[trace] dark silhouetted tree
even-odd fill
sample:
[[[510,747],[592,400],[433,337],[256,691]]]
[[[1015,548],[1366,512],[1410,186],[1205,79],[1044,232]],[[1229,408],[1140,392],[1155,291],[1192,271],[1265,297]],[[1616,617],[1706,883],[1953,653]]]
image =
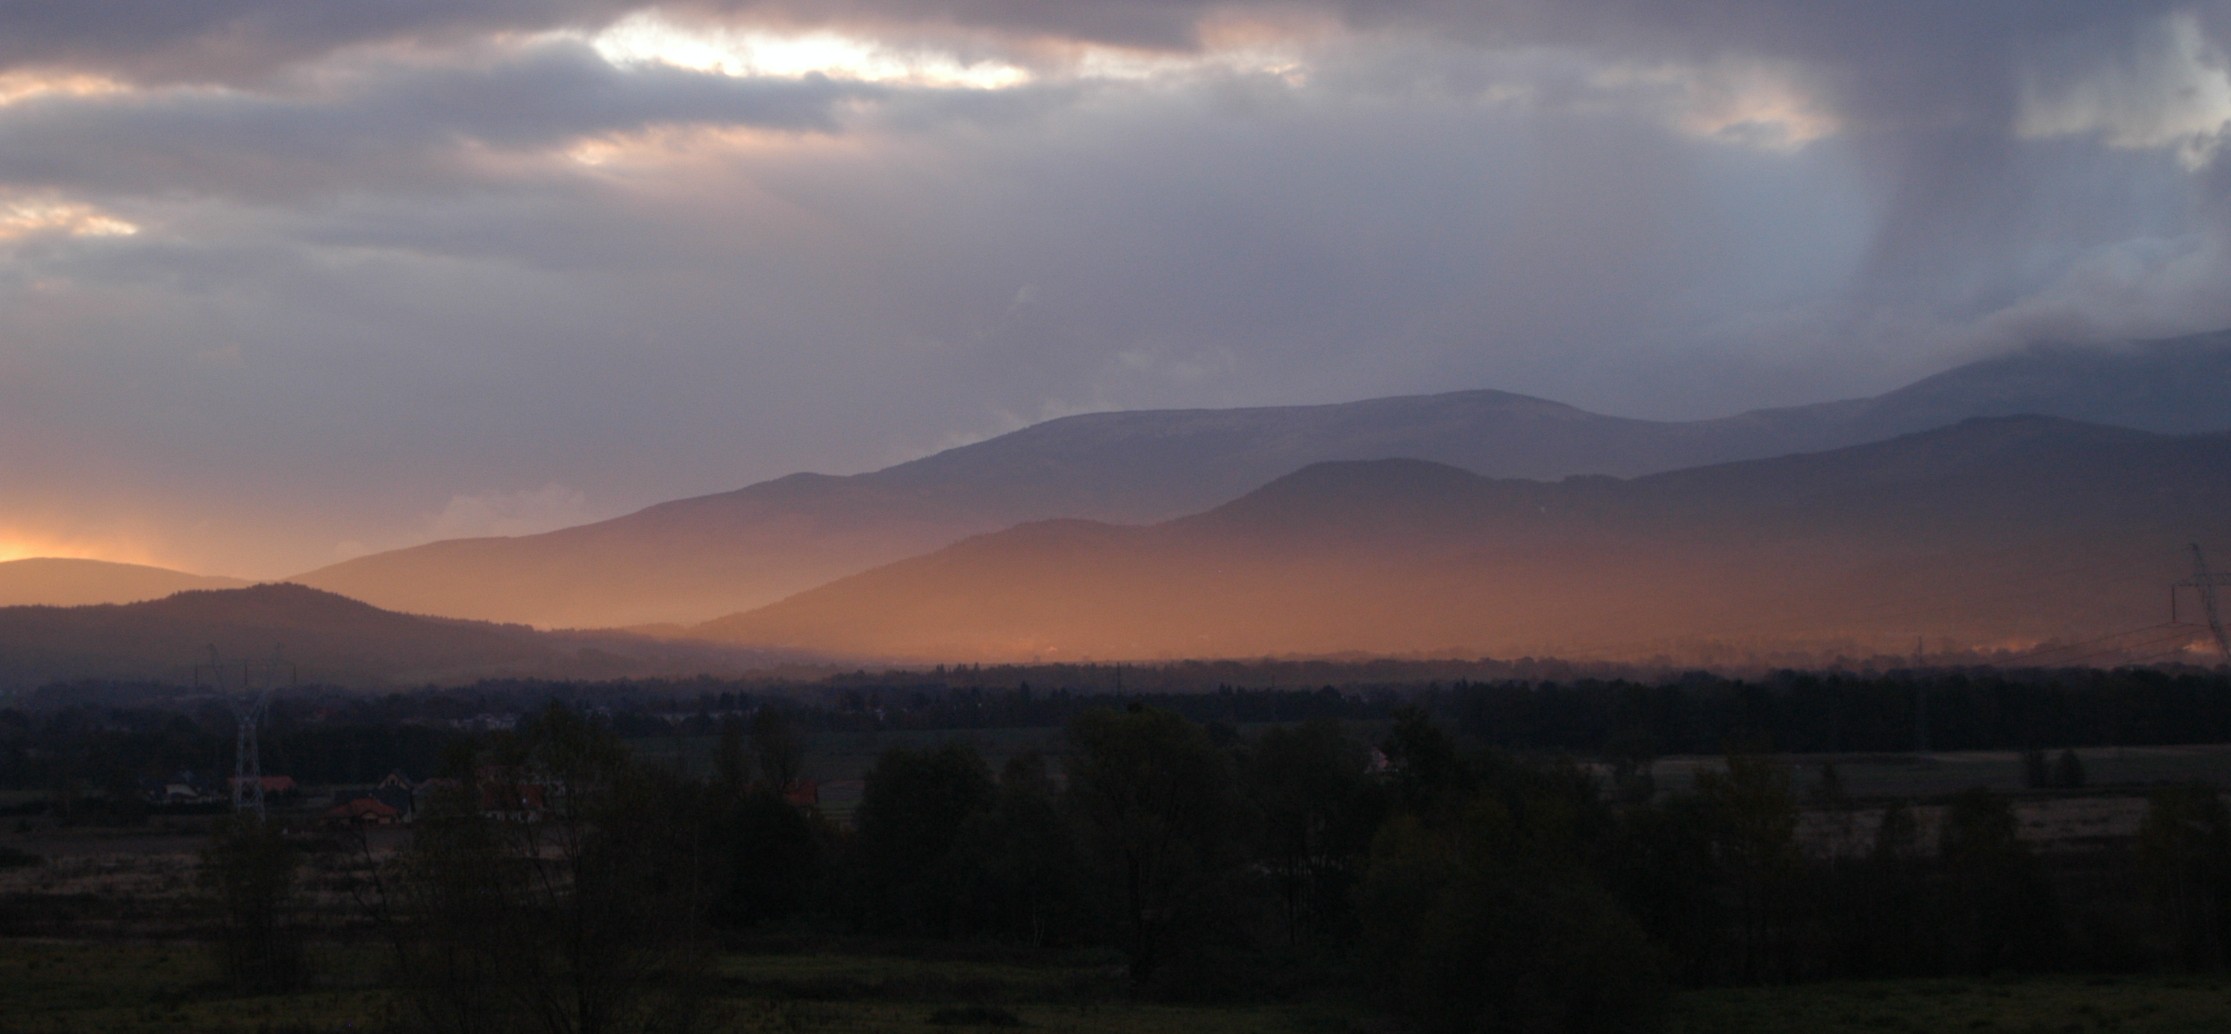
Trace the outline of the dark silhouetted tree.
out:
[[[1456,743],[1423,709],[1407,706],[1397,712],[1395,724],[1381,749],[1391,770],[1398,808],[1416,815],[1459,806],[1472,790],[1471,774]]]
[[[1645,728],[1629,727],[1615,734],[1606,741],[1603,751],[1604,761],[1609,765],[1613,793],[1619,801],[1629,804],[1648,803],[1656,794],[1654,769],[1657,759],[1655,740]]]
[[[708,848],[713,860],[711,919],[718,925],[730,929],[760,927],[792,920],[805,913],[816,896],[830,852],[826,828],[813,816],[791,804],[771,789],[761,786],[730,800],[710,833]]]
[[[201,855],[200,880],[217,905],[220,961],[227,979],[240,989],[261,992],[294,990],[308,978],[302,931],[297,923],[299,852],[285,840],[278,825],[256,815],[241,813],[219,819]]]
[[[962,911],[971,879],[963,853],[957,850],[961,836],[993,806],[995,786],[987,765],[974,748],[958,743],[931,750],[893,748],[884,752],[866,774],[862,797],[854,812],[854,850],[861,877],[855,896],[870,926],[887,931],[950,936],[963,932],[967,920]]]
[[[2051,781],[2053,786],[2066,789],[2080,789],[2088,783],[2085,767],[2073,749],[2064,749],[2055,757],[2051,774]]]
[[[804,744],[797,720],[785,710],[772,704],[761,707],[753,716],[750,729],[751,742],[761,776],[778,793],[786,792],[796,785],[803,773]]]
[[[1795,838],[1799,810],[1791,791],[1789,768],[1772,758],[1750,753],[1730,753],[1724,771],[1706,770],[1697,775],[1696,792],[1702,803],[1716,858],[1735,899],[1738,975],[1747,982],[1788,974],[1784,965],[1789,959],[1782,943],[1788,933],[1791,882],[1799,860]]]
[[[1659,958],[1636,923],[1591,875],[1572,815],[1587,810],[1590,802],[1568,798],[1555,779],[1504,782],[1500,791],[1476,797],[1455,820],[1402,815],[1390,820],[1376,839],[1361,896],[1367,978],[1385,1005],[1429,1032],[1499,1031],[1584,1034],[1636,1031],[1652,1026],[1667,997]]]
[[[2018,819],[2008,799],[1977,787],[1955,796],[1947,807],[1940,839],[1940,856],[1950,882],[1954,915],[1959,919],[1956,936],[1963,958],[1974,971],[1988,973],[2004,968],[2033,970],[2049,963],[2057,952],[2060,935],[2058,916],[2050,885],[2045,881],[2028,846],[2020,840]]]
[[[1202,729],[1171,712],[1136,706],[1127,712],[1096,710],[1080,715],[1070,726],[1071,755],[1068,760],[1066,804],[1079,823],[1091,858],[1109,889],[1122,926],[1134,982],[1145,982],[1163,960],[1169,932],[1205,911],[1221,865],[1232,844],[1232,780],[1225,755],[1215,749]]]
[[[2164,788],[2153,792],[2138,834],[2137,856],[2148,887],[2174,943],[2179,959],[2188,968],[2197,969],[2222,963],[2231,944],[2231,815],[2217,790],[2208,784]]]
[[[751,781],[751,760],[746,747],[746,727],[741,717],[730,714],[721,719],[715,758],[715,778],[718,786],[732,799],[740,799],[745,793]]]
[[[1275,880],[1288,945],[1298,945],[1305,927],[1323,932],[1346,910],[1348,894],[1368,850],[1372,816],[1367,814],[1367,752],[1334,720],[1320,720],[1296,727],[1275,727],[1263,733],[1246,753],[1241,775],[1245,792],[1256,813],[1254,854]]]
[[[963,832],[957,845],[961,868],[972,878],[971,925],[981,932],[1007,936],[1034,945],[1069,942],[1086,934],[1092,912],[1085,898],[1076,834],[1058,801],[1055,787],[1043,756],[1027,753],[1012,757],[1004,767],[991,808],[977,815]]]
[[[714,814],[702,788],[635,764],[616,735],[555,704],[457,773],[457,786],[434,801],[399,864],[399,955],[422,1018],[437,1030],[458,1032],[530,1030],[553,1034],[604,1034],[676,1027],[689,1010],[694,979],[705,959],[699,934],[708,881],[703,833]]]

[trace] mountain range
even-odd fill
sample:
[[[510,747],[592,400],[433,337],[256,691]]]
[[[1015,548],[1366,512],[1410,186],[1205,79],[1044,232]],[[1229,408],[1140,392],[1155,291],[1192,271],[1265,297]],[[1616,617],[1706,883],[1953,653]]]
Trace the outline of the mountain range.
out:
[[[73,558],[31,558],[0,563],[0,607],[26,605],[73,606],[135,602],[157,599],[183,591],[242,587],[249,583],[237,579],[189,574],[158,567]]]
[[[511,676],[589,679],[746,669],[782,659],[769,654],[605,633],[546,633],[526,627],[399,614],[326,592],[289,584],[266,584],[234,589],[190,590],[147,602],[77,606],[0,606],[0,691],[85,679],[187,682],[209,661],[212,646],[227,663],[267,660],[280,653],[308,683],[361,687],[390,687]]]
[[[2038,347],[1963,366],[1880,396],[1686,422],[1614,418],[1527,396],[1485,390],[1315,406],[1097,413],[1056,420],[870,473],[847,476],[796,474],[725,493],[664,503],[612,520],[529,536],[448,540],[368,556],[297,575],[295,581],[397,610],[559,627],[687,624],[759,607],[843,577],[1022,523],[1063,517],[1125,524],[1163,521],[1214,507],[1314,463],[1400,458],[1443,464],[1491,478],[1551,479],[1585,474],[1627,477],[1856,445],[1980,417],[2035,414],[2157,432],[2231,430],[2231,332],[2105,348]]]
[[[2192,573],[2188,542],[2231,551],[2231,433],[2176,436],[2041,417],[1982,419],[1866,445],[1628,478],[1582,476],[1553,481],[1494,478],[1420,459],[1315,464],[1202,514],[1142,527],[1073,520],[1034,522],[863,573],[693,630],[693,634],[740,643],[907,660],[1049,660],[1376,654],[1682,658],[1686,649],[1807,640],[1903,653],[1918,636],[2016,648],[2164,623],[2166,585]]]

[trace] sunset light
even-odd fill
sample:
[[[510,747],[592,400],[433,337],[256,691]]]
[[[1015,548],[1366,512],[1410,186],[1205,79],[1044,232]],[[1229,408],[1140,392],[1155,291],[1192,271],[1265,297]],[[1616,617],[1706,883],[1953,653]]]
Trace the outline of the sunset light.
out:
[[[46,198],[8,200],[0,197],[0,241],[45,234],[55,234],[73,237],[116,237],[136,235],[141,228],[89,205]]]
[[[838,79],[946,88],[997,89],[1026,83],[1032,76],[1020,67],[994,60],[966,61],[956,55],[933,50],[895,48],[873,40],[827,31],[793,34],[688,26],[648,13],[630,16],[593,37],[592,43],[600,54],[617,65],[652,63],[733,77],[803,78],[814,74]]]
[[[1667,69],[1637,77],[1646,81],[1654,80],[1676,92],[1676,125],[1693,135],[1775,151],[1791,151],[1834,135],[1841,129],[1840,122],[1821,100],[1811,94],[1793,69],[1725,64],[1700,68]]]
[[[2231,0],[561,0],[0,0],[0,1028],[111,1034],[1012,1030],[1636,1034],[2231,1029]]]
[[[0,531],[0,562],[37,558],[58,558],[112,560],[117,558],[100,549],[79,543],[67,543],[48,538]]]
[[[56,75],[22,72],[0,72],[0,107],[51,97],[84,97],[120,93],[129,89],[125,84],[103,76],[85,75]]]

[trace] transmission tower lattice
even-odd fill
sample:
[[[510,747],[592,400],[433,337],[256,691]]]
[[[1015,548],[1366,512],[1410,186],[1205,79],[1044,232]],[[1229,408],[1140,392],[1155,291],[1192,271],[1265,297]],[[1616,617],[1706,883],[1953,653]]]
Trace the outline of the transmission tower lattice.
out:
[[[256,663],[243,661],[239,666],[239,693],[226,692],[225,683],[228,672],[215,646],[211,644],[209,668],[214,686],[236,718],[236,745],[235,770],[231,785],[233,806],[236,812],[252,812],[260,819],[266,815],[265,789],[260,766],[260,752],[257,731],[282,672],[286,673],[292,683],[294,670],[275,649],[273,660],[263,664],[260,678]]]
[[[2195,543],[2190,546],[2195,570],[2194,578],[2176,583],[2172,590],[2172,621],[2175,617],[2175,589],[2191,586],[2200,600],[2204,618],[2220,650],[2227,659],[2231,659],[2231,635],[2227,632],[2216,590],[2220,586],[2231,585],[2231,573],[2211,573],[2201,546]]]

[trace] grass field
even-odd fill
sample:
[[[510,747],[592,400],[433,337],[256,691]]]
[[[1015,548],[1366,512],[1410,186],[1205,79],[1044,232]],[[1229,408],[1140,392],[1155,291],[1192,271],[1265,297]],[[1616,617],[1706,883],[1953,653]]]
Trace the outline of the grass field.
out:
[[[1349,1031],[1369,1022],[1369,1014],[1337,1003],[1265,1004],[1224,1007],[1183,1006],[1133,1001],[1123,995],[1120,968],[1102,964],[1037,966],[879,956],[799,954],[726,956],[718,964],[707,1009],[716,1029],[749,1032],[924,1032],[1012,1026],[1100,1034],[1199,1031],[1257,1034]],[[193,944],[96,943],[0,940],[0,1031],[5,1034],[183,1032],[238,1034],[254,1032],[380,1030],[403,1012],[393,997],[373,986],[381,967],[376,951],[326,949],[318,954],[324,988],[289,995],[237,996],[225,990],[207,948]]]
[[[1943,795],[1978,786],[2009,793],[2025,789],[2021,754],[2013,751],[1967,751],[1917,754],[1788,754],[1780,757],[1793,767],[1800,787],[1811,785],[1823,763],[1834,763],[1848,793],[1860,798],[1917,798]],[[860,779],[882,751],[893,747],[932,748],[956,741],[974,746],[995,770],[1014,754],[1032,751],[1057,760],[1069,749],[1062,727],[964,730],[890,730],[847,732],[820,731],[807,735],[805,775],[823,782]],[[2231,785],[2231,743],[2177,746],[2084,748],[2077,751],[2092,786],[2143,786],[2181,781]],[[714,736],[639,737],[627,741],[638,757],[652,764],[677,764],[693,775],[710,775],[719,740]],[[1660,759],[1653,770],[1661,790],[1688,790],[1700,769],[1721,767],[1719,756],[1674,756]],[[1351,733],[1374,743],[1387,731],[1378,723],[1350,723]],[[1268,727],[1267,722],[1241,725],[1240,733],[1249,737]]]
[[[1861,801],[1928,800],[1979,787],[2036,799],[2025,805],[2025,836],[2041,843],[2069,837],[2128,836],[2135,832],[2147,788],[2164,784],[2202,782],[2231,787],[2231,745],[2089,748],[2078,751],[2091,791],[2026,793],[2022,756],[2013,750],[1901,754],[1783,755],[1801,797],[1818,784],[1822,765],[1834,764],[1848,796]],[[883,751],[895,747],[927,749],[955,742],[975,746],[995,772],[1016,753],[1036,752],[1058,763],[1068,749],[1063,729],[1050,728],[818,732],[807,737],[805,775],[822,784],[821,812],[841,824],[847,821],[860,793],[859,781]],[[628,744],[646,763],[677,766],[699,777],[712,773],[717,736],[633,738]],[[1683,793],[1693,788],[1699,771],[1724,767],[1719,756],[1677,756],[1660,759],[1652,770],[1660,792]],[[1383,735],[1384,729],[1358,722],[1350,730],[1368,741]],[[1266,727],[1256,723],[1240,730],[1249,736]],[[2111,796],[2114,802],[2084,800]]]
[[[363,959],[350,959],[353,978],[335,982],[342,986],[283,996],[237,997],[225,993],[211,951],[196,943],[172,944],[0,941],[0,1032],[222,1032],[226,1034],[294,1029],[343,1030],[371,1025],[391,1007],[384,994],[369,987],[370,970]]]
[[[805,776],[824,782],[860,779],[883,751],[896,747],[930,749],[956,742],[969,744],[979,751],[995,771],[1012,755],[1032,751],[1057,758],[1067,750],[1065,729],[1058,727],[1008,729],[942,730],[815,731],[805,736]],[[718,736],[633,737],[626,742],[637,758],[652,765],[672,764],[678,756],[681,770],[700,777],[712,774],[719,741]]]
[[[1848,793],[1859,798],[1915,798],[1939,796],[1978,786],[2001,792],[2019,792],[2025,788],[2021,755],[2013,750],[1911,754],[1785,755],[1801,788],[1813,785],[1823,764],[1834,763]],[[2075,752],[2083,763],[2089,785],[2139,787],[2165,783],[2205,782],[2220,786],[2231,785],[2231,745],[2084,748]],[[1722,766],[1721,758],[1684,756],[1660,759],[1654,772],[1661,790],[1683,791],[1693,785],[1697,770]]]
[[[1124,996],[1120,971],[1103,960],[1042,965],[839,954],[735,955],[723,957],[716,970],[709,1011],[717,1029],[747,1032],[935,1032],[1004,1027],[1097,1034],[1204,1032],[1216,1034],[1343,1034],[1400,1030],[1362,1007],[1338,1001],[1232,1006],[1188,1006],[1136,1001]],[[2193,1034],[2231,1030],[2231,979],[2159,977],[2059,977],[2012,980],[1866,982],[1688,992],[1675,1001],[1668,1034],[1876,1034],[1880,1032]],[[194,944],[49,942],[0,940],[0,1032],[19,1034],[170,1031],[239,1034],[254,1032],[379,1030],[400,1014],[397,1002],[374,986],[380,963],[374,951],[326,949],[319,955],[327,987],[285,996],[235,996],[224,990],[206,949]]]
[[[2022,1034],[2203,1034],[2231,1030],[2231,979],[2152,977],[2068,977],[2009,980],[1931,980],[1826,984],[1764,989],[1718,989],[1687,994],[1677,1003],[1672,1034],[1707,1034],[1782,1031],[1810,1034],[1877,1034],[1884,1032],[2018,1032]]]

